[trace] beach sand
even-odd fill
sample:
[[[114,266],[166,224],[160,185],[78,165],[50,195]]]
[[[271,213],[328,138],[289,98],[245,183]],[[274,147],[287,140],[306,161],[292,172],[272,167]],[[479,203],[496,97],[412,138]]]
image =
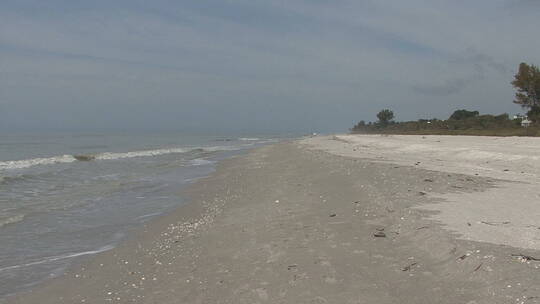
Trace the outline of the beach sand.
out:
[[[540,257],[535,232],[519,225],[540,225],[537,206],[530,201],[521,206],[515,201],[502,204],[499,195],[511,196],[513,190],[529,191],[536,185],[534,164],[513,172],[526,158],[493,161],[495,165],[482,167],[468,159],[451,160],[455,152],[443,157],[444,147],[432,149],[446,138],[329,136],[265,146],[221,163],[214,174],[196,183],[187,191],[191,202],[170,214],[151,222],[119,247],[82,262],[57,279],[52,279],[30,291],[10,299],[9,303],[362,303],[540,303],[540,262],[524,259],[514,255]],[[496,202],[496,208],[480,198],[487,196]],[[501,231],[513,231],[502,237],[497,236]],[[509,168],[497,171],[507,161]],[[522,194],[530,198],[536,192]],[[466,143],[463,148],[476,149]],[[450,141],[449,147],[460,147]],[[509,238],[520,239],[513,244]]]

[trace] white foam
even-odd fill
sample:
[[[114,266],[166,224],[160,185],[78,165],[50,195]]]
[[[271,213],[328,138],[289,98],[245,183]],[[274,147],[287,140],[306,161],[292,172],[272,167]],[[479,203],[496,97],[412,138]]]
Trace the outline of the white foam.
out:
[[[257,141],[261,139],[259,138],[240,138],[237,140],[244,141]]]
[[[156,156],[168,154],[180,153],[184,153],[190,151],[190,149],[182,148],[172,148],[170,149],[165,149],[147,150],[137,151],[118,153],[108,152],[96,155],[95,158],[97,160],[111,160],[128,158],[141,157]]]
[[[38,165],[48,165],[60,163],[71,163],[77,160],[71,155],[63,155],[61,156],[57,156],[46,158],[37,158],[24,160],[8,161],[0,161],[0,170],[13,169],[21,169],[30,167]]]
[[[111,245],[108,245],[93,251],[89,251],[74,253],[70,253],[58,256],[46,257],[40,260],[23,264],[14,265],[0,268],[0,272],[8,270],[16,269],[30,266],[42,264],[50,262],[83,256],[88,255],[97,254],[115,248]]]
[[[125,152],[106,152],[93,155],[85,155],[81,154],[76,156],[79,157],[84,156],[89,159],[86,161],[105,160],[114,160],[141,157],[149,157],[169,154],[184,153],[197,150],[209,152],[226,151],[236,151],[253,145],[253,143],[240,144],[242,145],[228,146],[194,147],[184,148],[170,148],[150,150],[145,150]],[[11,169],[21,169],[39,165],[49,165],[61,163],[69,163],[77,161],[77,158],[72,155],[63,155],[46,158],[37,158],[24,160],[6,161],[0,161],[0,171]],[[253,138],[249,138],[248,140],[256,140]]]
[[[216,162],[204,159],[194,159],[190,161],[190,164],[193,166],[209,165],[214,163]]]

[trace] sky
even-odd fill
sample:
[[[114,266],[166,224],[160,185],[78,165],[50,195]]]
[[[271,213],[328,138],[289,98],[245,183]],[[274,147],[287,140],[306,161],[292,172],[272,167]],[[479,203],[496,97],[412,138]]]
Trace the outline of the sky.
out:
[[[520,62],[540,64],[540,41],[537,37],[540,26],[540,0],[247,0],[46,0],[0,0],[0,129],[5,130],[168,130],[214,132],[328,132],[345,131],[359,120],[374,121],[379,110],[386,108],[393,110],[398,121],[448,117],[454,110],[463,108],[493,114],[522,112],[521,108],[512,103],[514,92],[510,83]]]

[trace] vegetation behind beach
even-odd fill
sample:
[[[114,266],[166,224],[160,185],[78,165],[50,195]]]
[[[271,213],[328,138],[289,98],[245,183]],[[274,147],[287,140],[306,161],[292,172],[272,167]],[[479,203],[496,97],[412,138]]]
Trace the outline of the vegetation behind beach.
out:
[[[420,119],[416,121],[410,121],[398,122],[394,121],[394,112],[389,109],[384,109],[377,113],[377,122],[370,122],[360,121],[350,129],[352,133],[399,134],[432,135],[473,135],[496,136],[540,136],[540,70],[537,66],[521,63],[512,83],[516,91],[515,98],[513,102],[520,105],[528,114],[521,116],[511,117],[506,113],[498,115],[485,114],[481,115],[478,111],[472,111],[464,109],[457,110],[447,119]]]

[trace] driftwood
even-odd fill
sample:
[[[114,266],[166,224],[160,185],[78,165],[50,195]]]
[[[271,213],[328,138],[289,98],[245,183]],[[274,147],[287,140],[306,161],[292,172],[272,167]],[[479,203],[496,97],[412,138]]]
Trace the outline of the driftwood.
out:
[[[457,260],[463,260],[467,258],[469,256],[466,254],[463,255],[457,258]]]
[[[529,261],[540,261],[540,258],[535,257],[521,254],[513,254],[510,256],[514,257],[518,257],[524,260]]]
[[[383,231],[379,231],[373,234],[373,236],[377,238],[385,238],[386,236],[386,235]]]
[[[508,221],[500,222],[493,222],[481,221],[481,223],[488,225],[495,226],[506,225],[512,223]]]
[[[478,271],[483,265],[483,263],[481,263],[472,271],[474,272]]]

